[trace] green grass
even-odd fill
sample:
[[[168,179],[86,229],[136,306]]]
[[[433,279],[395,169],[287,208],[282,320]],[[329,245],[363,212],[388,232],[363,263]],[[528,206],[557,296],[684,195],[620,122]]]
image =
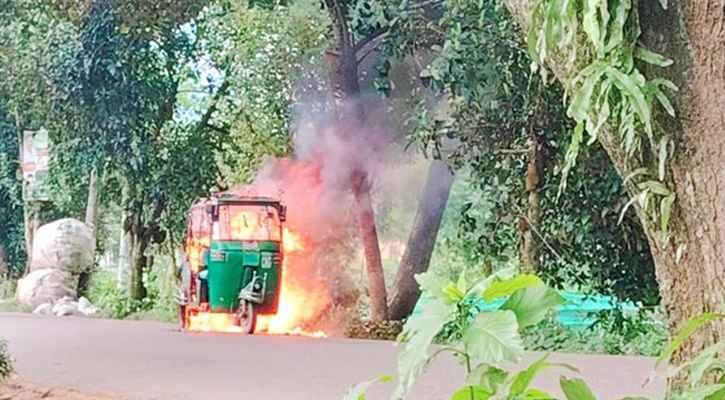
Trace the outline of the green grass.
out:
[[[0,299],[0,312],[32,312],[32,310],[26,309],[28,308],[20,304],[14,297],[9,299]]]

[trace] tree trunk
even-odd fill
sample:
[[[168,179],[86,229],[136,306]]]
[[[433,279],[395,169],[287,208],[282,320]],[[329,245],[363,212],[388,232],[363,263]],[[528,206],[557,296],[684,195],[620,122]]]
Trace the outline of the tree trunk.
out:
[[[99,197],[98,188],[99,185],[97,173],[97,168],[94,167],[91,171],[89,179],[88,195],[87,200],[85,218],[85,224],[91,228],[93,233],[94,251],[95,254],[95,246],[97,238],[96,222],[98,197]],[[87,288],[90,281],[91,271],[81,271],[78,277],[78,293],[84,293]]]
[[[149,241],[141,231],[140,217],[136,214],[132,214],[128,216],[127,242],[127,246],[130,273],[129,286],[129,298],[132,300],[141,300],[146,297],[147,292],[143,282],[143,272],[146,265],[146,258],[144,254]]]
[[[377,322],[387,320],[388,316],[387,297],[384,273],[382,267],[382,263],[371,197],[369,184],[364,173],[357,171],[353,171],[351,178],[352,184],[352,189],[358,208],[358,216],[365,256],[366,266],[369,284],[369,292],[371,300],[371,308],[372,320]]]
[[[147,292],[143,280],[143,272],[147,264],[147,260],[144,254],[145,248],[139,237],[136,237],[136,242],[131,251],[132,256],[131,259],[131,267],[130,288],[129,297],[133,300],[141,300],[147,296]]]
[[[326,0],[326,5],[334,24],[335,36],[335,50],[327,52],[328,61],[331,65],[330,76],[337,115],[343,124],[353,126],[364,124],[364,113],[362,109],[357,107],[355,102],[360,93],[360,88],[358,78],[358,64],[354,42],[347,24],[348,12],[348,6],[344,0]],[[357,168],[350,172],[350,180],[352,189],[358,209],[358,218],[364,250],[370,290],[372,320],[377,321],[386,320],[388,316],[386,288],[370,191],[371,187],[366,171]]]
[[[419,205],[404,254],[399,266],[391,296],[390,308],[390,318],[394,320],[402,320],[411,314],[420,295],[420,289],[414,277],[419,273],[425,272],[428,268],[440,225],[455,177],[444,162],[440,160],[433,160],[430,166],[426,182],[420,197]]]
[[[670,74],[669,78],[678,85],[682,93],[676,121],[666,117],[658,120],[676,140],[675,158],[671,163],[671,172],[677,195],[674,214],[670,224],[672,239],[666,247],[658,243],[651,229],[646,230],[653,253],[663,303],[670,319],[670,333],[678,331],[687,319],[705,312],[725,312],[725,265],[721,254],[725,246],[725,130],[725,0],[672,2],[668,11],[653,7],[645,2],[640,7],[644,44],[676,61],[673,66],[657,72]],[[719,321],[695,335],[693,339],[686,342],[673,361],[677,362],[691,358],[706,346],[725,338],[725,322]],[[670,383],[679,387],[683,382],[675,380]]]
[[[27,265],[23,274],[24,278],[30,271],[30,267],[32,263],[32,259],[35,235],[39,227],[40,223],[39,217],[41,204],[40,202],[32,202],[24,201],[24,220],[25,236],[27,256]],[[32,206],[32,212],[30,211]]]
[[[530,131],[530,147],[528,153],[528,162],[525,180],[525,188],[527,193],[528,201],[527,214],[524,223],[520,224],[522,231],[520,251],[520,261],[521,265],[520,269],[522,273],[536,273],[539,268],[539,262],[540,242],[536,234],[539,228],[540,222],[540,204],[538,190],[540,186],[540,174],[541,168],[540,161],[539,142],[536,133]]]
[[[657,221],[652,221],[640,207],[636,209],[649,241],[654,260],[663,305],[668,315],[671,335],[679,331],[688,319],[706,312],[725,312],[725,264],[722,260],[722,251],[725,247],[725,168],[725,98],[725,0],[693,1],[670,2],[670,9],[662,10],[658,2],[638,2],[638,12],[643,32],[642,41],[648,48],[674,60],[673,67],[655,70],[657,75],[665,75],[681,88],[682,98],[677,103],[677,119],[658,114],[657,125],[676,141],[675,159],[669,163],[668,177],[677,194],[669,226],[670,240],[663,245]],[[673,358],[674,364],[691,358],[706,346],[725,338],[725,322],[718,321],[694,334]],[[620,145],[618,133],[609,125],[600,135],[600,141],[621,176],[625,176],[631,171]],[[532,0],[504,0],[512,13],[525,27],[528,22],[525,16]],[[682,378],[670,381],[671,388],[682,388]],[[556,65],[550,65],[560,79],[567,80]]]
[[[88,194],[86,208],[85,219],[85,223],[91,227],[94,231],[94,235],[95,237],[97,210],[97,203],[99,195],[98,189],[99,184],[97,174],[97,168],[94,167],[91,171],[89,179]]]

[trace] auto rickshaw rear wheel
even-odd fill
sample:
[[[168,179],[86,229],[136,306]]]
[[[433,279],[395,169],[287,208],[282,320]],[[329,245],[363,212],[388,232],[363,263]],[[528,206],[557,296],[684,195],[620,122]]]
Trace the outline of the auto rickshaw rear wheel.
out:
[[[255,306],[251,301],[245,300],[241,300],[235,314],[235,321],[236,325],[240,326],[245,334],[253,334],[256,328],[257,316],[257,310]]]

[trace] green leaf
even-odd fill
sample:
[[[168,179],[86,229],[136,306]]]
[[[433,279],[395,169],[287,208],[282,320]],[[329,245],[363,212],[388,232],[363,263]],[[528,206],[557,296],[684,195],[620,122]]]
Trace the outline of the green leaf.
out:
[[[458,281],[456,285],[458,291],[465,293],[467,290],[467,282],[465,276],[465,271],[462,271],[459,277]]]
[[[597,12],[602,0],[585,0],[584,2],[583,18],[582,20],[583,28],[595,50],[598,50],[600,43],[600,30]]]
[[[641,167],[635,169],[627,175],[623,181],[623,185],[625,185],[633,178],[640,175],[644,175],[648,174],[648,172],[647,168]]]
[[[517,275],[517,269],[514,267],[507,267],[499,270],[495,272],[481,281],[477,283],[468,291],[467,296],[474,298],[481,298],[488,287],[498,280],[505,280],[510,279]]]
[[[622,93],[632,100],[634,106],[636,111],[639,116],[640,120],[644,125],[648,136],[651,137],[652,133],[651,119],[649,106],[642,90],[631,76],[627,75],[616,69],[611,67],[607,67],[607,75],[611,77]]]
[[[683,400],[703,400],[710,396],[715,394],[720,391],[725,389],[725,384],[711,384],[708,385],[693,387],[684,390],[680,395]]]
[[[571,142],[565,155],[565,158],[560,185],[558,190],[557,197],[558,198],[566,187],[568,175],[572,168],[576,165],[576,161],[581,143],[583,139],[584,123],[578,123],[573,132]]]
[[[538,47],[540,35],[539,33],[539,29],[542,19],[542,3],[536,1],[532,10],[531,17],[530,26],[527,37],[528,52],[534,63],[541,66],[541,68],[546,68],[543,65],[544,60],[540,56]]]
[[[490,302],[500,298],[509,296],[518,290],[527,288],[531,286],[542,285],[545,283],[537,276],[532,274],[522,274],[506,280],[501,281],[497,281],[487,288],[483,294],[483,299],[488,302]]]
[[[492,394],[479,387],[473,386],[465,386],[458,390],[452,395],[451,400],[487,400],[491,398]]]
[[[661,196],[669,196],[672,192],[667,186],[660,182],[652,180],[648,180],[641,183],[637,186],[644,191],[645,189],[654,194]],[[643,201],[640,201],[640,205],[643,207],[647,204]]]
[[[709,346],[698,354],[691,362],[691,367],[690,384],[693,386],[697,384],[705,373],[712,365],[719,352],[725,347],[725,342],[722,341]]]
[[[656,78],[651,80],[650,79],[650,83],[657,87],[665,87],[673,91],[679,91],[678,87],[671,81],[667,79],[661,78]]]
[[[663,361],[673,354],[684,342],[687,338],[704,325],[721,318],[725,317],[725,315],[717,313],[705,313],[701,315],[690,319],[687,322],[668,346],[658,358],[655,365],[655,368]]]
[[[654,94],[657,99],[666,111],[670,116],[675,117],[676,115],[674,108],[669,100],[665,94],[658,88],[654,91]]]
[[[649,189],[645,189],[635,196],[629,199],[629,200],[622,209],[618,220],[618,224],[622,224],[621,223],[628,209],[636,202],[643,204],[646,200],[649,193]]]
[[[659,180],[664,182],[665,175],[666,169],[665,171],[667,156],[667,150],[668,140],[666,136],[663,136],[660,140],[659,152],[658,159],[659,159],[658,166]]]
[[[459,290],[457,286],[453,283],[449,283],[445,288],[444,291],[447,295],[453,302],[457,302],[464,298],[465,294]]]
[[[652,93],[657,99],[666,111],[670,116],[675,117],[676,113],[668,97],[664,93],[661,89],[661,87],[666,87],[674,91],[678,91],[677,85],[666,79],[659,78],[648,81],[646,85],[648,92]]]
[[[501,307],[502,310],[510,310],[515,314],[521,329],[533,325],[538,324],[546,315],[548,311],[556,308],[566,302],[564,298],[556,291],[544,285],[534,286],[515,292]]]
[[[550,395],[550,394],[537,389],[528,389],[524,394],[524,399],[527,400],[550,400],[555,398]]]
[[[667,9],[668,5],[668,0],[659,0],[660,3],[663,9]]]
[[[611,114],[609,99],[609,95],[612,83],[610,79],[606,79],[602,81],[599,90],[599,95],[597,101],[597,106],[596,110],[597,114],[597,123],[595,127],[589,131],[591,137],[587,144],[591,145],[598,139],[598,133],[603,125],[609,118]]]
[[[566,396],[567,400],[596,400],[596,398],[591,391],[587,384],[581,379],[568,379],[563,376],[560,379],[560,385],[562,390]]]
[[[540,372],[553,365],[548,362],[548,354],[543,357],[529,366],[529,367],[515,375],[510,388],[510,394],[515,395],[521,394],[526,391],[536,375]]]
[[[676,193],[672,193],[661,200],[660,205],[660,210],[661,228],[662,232],[666,234],[668,231],[668,226],[671,214],[673,204],[676,198]]]
[[[709,395],[704,399],[706,400],[725,400],[725,388]],[[721,378],[716,382],[721,384],[725,383],[725,376],[721,376]]]
[[[489,393],[493,394],[497,393],[498,389],[506,380],[508,376],[508,372],[499,368],[485,364],[480,364],[472,370],[467,377],[467,384],[474,386],[479,386]]]
[[[455,304],[456,301],[452,300],[450,295],[447,291],[448,285],[451,283],[446,279],[432,272],[428,272],[415,275],[415,278],[419,285],[421,292],[434,299],[439,300],[447,304]]]
[[[348,390],[343,399],[344,400],[366,400],[365,393],[370,386],[375,383],[380,382],[390,382],[393,378],[390,376],[383,376],[376,379],[358,383]]]
[[[667,58],[659,54],[650,51],[640,46],[636,46],[634,57],[650,64],[655,65],[661,67],[667,67],[673,64],[673,60]]]
[[[401,335],[406,342],[405,349],[399,354],[398,361],[399,383],[394,392],[394,398],[404,398],[410,390],[416,379],[425,369],[430,361],[428,350],[433,341],[434,337],[438,334],[445,324],[453,319],[453,311],[452,307],[442,302],[434,300],[426,304],[419,315],[409,318],[404,327]]]
[[[518,331],[519,327],[515,314],[510,311],[496,311],[477,314],[470,325],[463,334],[462,341],[467,353],[473,358],[486,364],[496,364],[504,360],[517,362],[523,353],[523,343]]]
[[[605,48],[605,52],[608,52],[622,45],[624,36],[624,27],[631,8],[631,0],[623,0],[614,3],[615,7],[613,14],[614,14],[614,18],[610,24],[609,33],[609,39]]]
[[[594,89],[599,82],[605,71],[603,64],[599,62],[595,62],[583,70],[574,80],[575,84],[578,80],[583,79],[582,85],[575,91],[570,103],[568,110],[569,116],[579,123],[590,119],[590,111]]]

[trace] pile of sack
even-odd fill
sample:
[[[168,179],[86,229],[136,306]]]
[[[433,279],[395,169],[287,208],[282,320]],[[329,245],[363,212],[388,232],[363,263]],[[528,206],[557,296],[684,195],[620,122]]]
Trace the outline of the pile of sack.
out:
[[[56,315],[90,315],[98,312],[97,308],[93,307],[86,298],[77,299],[78,276],[82,273],[90,271],[93,266],[95,245],[93,231],[89,226],[79,220],[68,218],[55,221],[39,228],[35,234],[30,266],[28,275],[18,281],[16,295],[19,302],[39,314]]]
[[[35,308],[33,312],[35,314],[43,315],[66,316],[75,316],[79,315],[84,316],[91,316],[101,312],[98,308],[92,305],[89,300],[81,296],[77,301],[70,297],[67,296],[57,301],[44,303]]]

